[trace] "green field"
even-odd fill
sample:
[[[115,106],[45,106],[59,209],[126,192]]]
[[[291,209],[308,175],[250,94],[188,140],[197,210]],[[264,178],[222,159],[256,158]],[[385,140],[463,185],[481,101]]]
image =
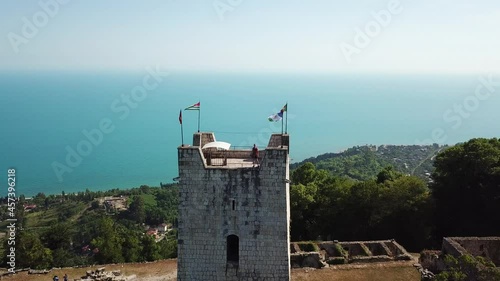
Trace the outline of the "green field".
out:
[[[27,213],[25,217],[26,221],[26,229],[45,228],[49,227],[56,222],[60,220],[68,220],[73,221],[77,220],[82,213],[88,206],[86,203],[80,202],[70,202],[68,203],[55,206],[46,210],[39,211],[35,212],[31,212]]]

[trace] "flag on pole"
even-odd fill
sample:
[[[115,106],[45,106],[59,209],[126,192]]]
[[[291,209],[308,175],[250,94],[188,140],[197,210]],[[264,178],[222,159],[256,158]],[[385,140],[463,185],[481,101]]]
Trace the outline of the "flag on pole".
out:
[[[274,114],[268,117],[268,120],[271,122],[277,122],[281,120],[282,118],[279,114],[279,113],[275,114]]]
[[[182,109],[180,109],[179,117],[179,121],[181,130],[181,141],[182,141],[181,145],[183,148],[184,144],[184,136],[183,131],[182,116]]]
[[[200,105],[200,100],[199,102],[192,105],[184,109],[185,110],[191,110],[198,111],[198,132],[200,132],[200,117],[201,113],[200,115],[201,110]]]
[[[287,111],[287,105],[286,103],[283,107],[279,112],[268,117],[268,120],[271,122],[277,122],[281,120],[282,120],[284,111]]]
[[[195,104],[193,104],[193,105],[186,108],[184,109],[187,110],[200,110],[200,102],[199,102]]]

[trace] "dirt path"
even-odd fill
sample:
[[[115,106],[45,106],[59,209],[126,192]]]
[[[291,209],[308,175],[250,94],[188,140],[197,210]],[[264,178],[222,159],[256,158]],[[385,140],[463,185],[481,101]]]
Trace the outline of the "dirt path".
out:
[[[416,175],[415,174],[416,169],[420,167],[426,161],[430,159],[432,161],[439,153],[444,148],[440,148],[436,150],[435,150],[424,159],[415,167],[412,170],[410,174],[412,175]]]

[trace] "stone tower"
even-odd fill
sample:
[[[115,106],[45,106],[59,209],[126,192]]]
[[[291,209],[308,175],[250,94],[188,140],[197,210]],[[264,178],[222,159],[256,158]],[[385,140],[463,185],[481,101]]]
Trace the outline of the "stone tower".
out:
[[[289,135],[272,134],[268,147],[260,151],[258,165],[251,157],[251,150],[215,150],[214,148],[202,149],[205,144],[216,140],[213,133],[194,133],[193,146],[178,147],[180,197],[178,223],[178,281],[215,281],[232,280],[273,281],[290,281],[289,221],[290,217],[289,192],[289,158],[288,153]]]

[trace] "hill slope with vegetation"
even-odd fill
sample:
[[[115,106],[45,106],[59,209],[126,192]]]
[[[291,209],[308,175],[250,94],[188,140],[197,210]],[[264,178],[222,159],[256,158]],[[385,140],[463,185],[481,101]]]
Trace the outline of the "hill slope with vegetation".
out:
[[[328,153],[307,159],[301,162],[293,164],[291,168],[296,168],[307,162],[313,163],[316,168],[329,171],[332,175],[346,177],[356,180],[362,181],[374,179],[379,172],[387,166],[391,166],[401,173],[408,175],[413,175],[426,180],[433,171],[433,160],[436,155],[448,146],[432,145],[388,145],[376,146],[372,145],[360,146],[356,146],[339,153]]]
[[[152,188],[145,186],[128,190],[88,191],[70,194],[47,195],[40,193],[29,199],[20,196],[15,213],[18,220],[18,229],[16,237],[16,268],[38,268],[63,267],[96,264],[131,262],[142,262],[177,257],[177,249],[176,230],[171,228],[177,218],[178,190],[177,185],[168,185],[160,188]],[[9,249],[8,241],[4,238],[2,250]],[[3,205],[0,215],[5,219],[7,214]],[[6,223],[0,223],[0,231],[6,231]]]

